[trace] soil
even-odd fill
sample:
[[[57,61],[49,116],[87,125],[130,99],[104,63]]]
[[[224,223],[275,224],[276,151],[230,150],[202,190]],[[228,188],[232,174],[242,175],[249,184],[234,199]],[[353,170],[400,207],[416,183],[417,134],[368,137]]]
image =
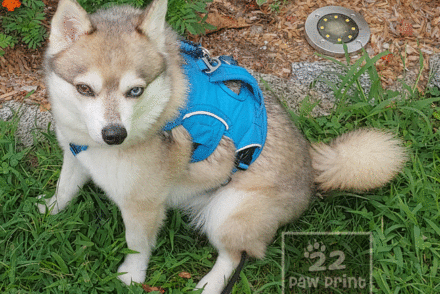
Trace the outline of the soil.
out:
[[[364,0],[342,1],[320,0],[316,1],[306,0],[293,1],[283,0],[268,0],[266,4],[258,6],[255,0],[214,0],[208,6],[208,21],[218,27],[216,31],[208,32],[203,36],[187,36],[191,40],[200,43],[211,52],[211,56],[224,55],[232,55],[240,64],[246,68],[284,78],[292,78],[291,62],[312,62],[325,60],[315,55],[315,51],[307,42],[304,36],[304,23],[308,15],[318,8],[333,5],[349,8],[360,13],[370,26],[371,38],[366,49],[371,57],[388,49],[392,54],[378,61],[376,65],[381,77],[384,88],[391,86],[406,72],[418,72],[420,67],[420,51],[424,57],[422,73],[419,86],[420,91],[429,79],[428,57],[440,52],[440,5],[438,0],[411,1],[407,0]],[[41,62],[44,51],[44,46],[37,50],[31,50],[18,44],[15,48],[7,48],[4,56],[0,57],[0,108],[2,102],[10,100],[23,101],[30,104],[38,103],[41,110],[50,110],[45,87]],[[47,18],[43,25],[49,30],[49,21],[55,12],[58,1],[45,0],[46,7],[45,11]],[[6,9],[0,7],[0,17],[6,13]],[[353,62],[360,56],[352,56]],[[402,58],[405,62],[406,68],[403,67]]]

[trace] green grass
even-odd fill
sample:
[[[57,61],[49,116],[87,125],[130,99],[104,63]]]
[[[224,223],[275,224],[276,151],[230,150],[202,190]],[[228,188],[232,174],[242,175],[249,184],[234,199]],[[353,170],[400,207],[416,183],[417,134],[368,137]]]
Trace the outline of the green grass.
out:
[[[438,129],[440,125],[440,93],[435,88],[419,94],[415,85],[405,85],[400,92],[385,91],[380,86],[374,66],[375,59],[364,55],[362,62],[351,65],[344,64],[349,74],[341,77],[342,83],[333,85],[337,99],[337,106],[330,116],[314,118],[309,114],[314,106],[305,98],[298,113],[292,113],[292,118],[311,141],[325,141],[350,130],[367,126],[390,130],[402,139],[409,150],[410,158],[402,173],[390,184],[380,189],[361,194],[349,192],[332,192],[315,201],[307,212],[296,222],[280,229],[264,260],[249,260],[233,293],[281,293],[282,232],[373,232],[374,293],[440,293],[440,275],[438,271],[440,258],[440,141]],[[140,285],[124,286],[117,280],[116,270],[127,252],[121,216],[116,207],[103,197],[103,192],[91,184],[84,187],[75,201],[63,212],[54,216],[39,214],[34,204],[39,194],[53,195],[62,162],[62,153],[52,132],[42,131],[48,142],[37,142],[33,148],[22,148],[14,136],[17,119],[10,122],[0,122],[0,293],[146,293]],[[161,232],[148,269],[146,284],[167,289],[167,293],[190,293],[197,282],[214,264],[216,253],[204,237],[193,231],[179,211],[169,212],[168,220]],[[363,72],[369,73],[373,83],[370,93],[363,92],[356,79]],[[303,249],[286,245],[286,252],[302,253]],[[191,279],[180,278],[178,274],[183,271],[190,272]],[[336,288],[332,293],[352,293],[347,290],[339,292]],[[351,86],[355,91],[345,91]]]

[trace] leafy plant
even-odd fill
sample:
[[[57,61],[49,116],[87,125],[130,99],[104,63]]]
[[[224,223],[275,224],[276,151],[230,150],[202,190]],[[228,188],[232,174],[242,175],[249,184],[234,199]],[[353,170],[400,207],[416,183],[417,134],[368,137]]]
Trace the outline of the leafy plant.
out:
[[[18,41],[20,41],[28,45],[29,48],[34,49],[41,46],[43,41],[47,37],[47,33],[41,22],[45,19],[45,15],[43,11],[45,4],[40,0],[24,0],[21,6],[13,11],[6,12],[1,21],[0,38],[0,47],[5,48],[9,46],[13,47]]]
[[[273,0],[269,5],[269,7],[271,11],[276,13],[279,12],[280,9],[283,4],[284,6],[287,2],[287,0]],[[257,5],[260,6],[264,5],[264,4],[268,3],[268,0],[256,0]]]
[[[4,49],[5,48],[9,47],[13,48],[17,42],[17,38],[12,37],[14,36],[9,36],[2,33],[0,33],[0,48]],[[0,56],[3,56],[5,52],[4,51],[0,49]]]
[[[121,5],[125,4],[133,6],[137,8],[140,8],[145,6],[151,2],[153,1],[151,0],[119,0],[115,1],[109,0],[98,0],[94,1],[90,0],[78,0],[78,3],[89,13],[93,13],[97,10],[103,8],[107,8],[116,5]]]
[[[43,11],[45,4],[40,0],[24,0],[21,6],[13,11],[1,12],[5,15],[1,17],[0,40],[0,57],[4,54],[3,48],[12,47],[19,42],[27,44],[29,48],[34,49],[41,46],[43,42],[48,35],[46,30],[42,25],[42,21],[46,18]],[[179,33],[183,35],[189,33],[196,35],[199,34],[204,34],[206,29],[215,29],[215,27],[206,23],[207,14],[206,4],[213,0],[169,0],[167,19],[168,23]],[[119,0],[115,1],[107,0],[99,0],[95,1],[87,0],[78,0],[79,4],[89,13],[94,13],[97,9],[110,7],[114,5],[128,4],[138,8],[144,7],[149,4],[152,0]],[[201,13],[206,14],[203,18],[199,15]]]
[[[183,35],[188,32],[194,35],[204,34],[206,29],[210,30],[215,29],[215,26],[209,25],[206,21],[208,15],[206,9],[206,4],[212,2],[212,0],[191,0],[187,1],[177,0],[170,0],[168,6],[169,8],[167,16],[167,20],[171,27],[179,33]],[[198,13],[205,15],[202,19]]]
[[[206,23],[207,13],[206,8],[207,3],[212,2],[212,0],[169,0],[168,4],[167,21],[173,29],[182,35],[189,33],[195,35],[200,34],[204,34],[206,29],[215,29],[215,27]],[[115,5],[128,4],[138,8],[144,7],[153,1],[151,0],[116,0],[118,1],[102,0],[95,1],[87,0],[79,0],[80,5],[89,13],[94,13],[97,9],[110,7]],[[203,18],[198,14],[206,14]]]

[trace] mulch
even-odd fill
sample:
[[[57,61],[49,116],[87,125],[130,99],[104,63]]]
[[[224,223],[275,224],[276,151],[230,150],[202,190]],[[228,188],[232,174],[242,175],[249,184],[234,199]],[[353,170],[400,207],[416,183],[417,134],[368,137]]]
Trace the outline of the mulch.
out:
[[[411,1],[407,0],[368,0],[336,1],[312,0],[294,1],[272,0],[260,7],[256,4],[255,0],[214,0],[208,5],[209,14],[208,21],[219,28],[203,36],[188,36],[191,40],[199,42],[210,51],[212,55],[231,55],[244,67],[285,78],[292,78],[291,62],[315,62],[323,59],[315,55],[315,51],[307,42],[304,36],[304,23],[308,15],[318,8],[331,5],[347,7],[363,15],[370,27],[371,39],[366,49],[371,57],[388,49],[392,54],[378,61],[377,66],[385,88],[395,84],[396,80],[403,77],[404,71],[419,72],[420,51],[424,58],[424,68],[420,81],[420,90],[427,83],[429,76],[428,57],[440,52],[440,4],[438,0]],[[41,61],[44,49],[30,50],[21,45],[5,50],[6,54],[0,58],[0,108],[2,102],[10,100],[24,101],[24,103],[38,103],[42,111],[50,109],[44,84]],[[43,25],[49,28],[49,22],[56,8],[57,1],[46,0],[46,14],[48,18]],[[6,9],[0,9],[0,17],[5,13]],[[30,90],[36,91],[25,99]],[[406,68],[402,68],[404,59]],[[353,61],[360,56],[353,56]],[[277,4],[281,4],[277,10]]]

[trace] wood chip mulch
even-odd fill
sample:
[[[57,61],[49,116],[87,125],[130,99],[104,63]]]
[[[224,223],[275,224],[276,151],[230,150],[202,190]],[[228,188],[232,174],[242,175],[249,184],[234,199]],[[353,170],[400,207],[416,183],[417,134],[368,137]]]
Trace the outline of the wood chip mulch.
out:
[[[424,70],[421,79],[421,86],[427,83],[429,73],[428,62],[430,56],[440,52],[440,2],[436,0],[411,1],[407,0],[354,0],[350,1],[324,0],[313,1],[309,0],[295,1],[272,0],[260,7],[256,4],[255,0],[214,0],[208,5],[209,15],[208,20],[220,29],[200,37],[189,36],[191,40],[201,42],[203,46],[210,50],[212,55],[232,55],[243,66],[259,72],[272,74],[285,78],[291,78],[291,62],[315,62],[323,59],[314,55],[315,50],[306,42],[304,35],[304,23],[308,15],[318,8],[333,5],[352,9],[360,13],[369,24],[372,35],[369,43],[366,48],[371,57],[387,49],[393,54],[378,61],[377,66],[385,87],[392,85],[405,71],[418,72],[419,66],[419,50],[424,56]],[[25,103],[38,103],[43,111],[50,108],[43,80],[41,61],[44,49],[30,50],[22,46],[17,46],[13,49],[6,49],[6,54],[0,58],[0,108],[2,102],[14,99],[22,102],[30,91],[36,91],[24,100]],[[49,22],[56,8],[57,1],[45,0],[48,19],[43,24],[49,29]],[[403,68],[401,57],[406,61],[406,69]],[[0,17],[7,12],[0,8]]]
[[[239,26],[243,22],[247,24],[235,29],[233,25],[228,29],[213,33],[207,36],[195,37],[194,41],[199,41],[215,55],[233,55],[241,65],[263,73],[268,73],[287,78],[291,75],[291,62],[311,62],[324,60],[314,55],[315,50],[308,44],[304,36],[304,24],[308,15],[317,9],[326,6],[342,6],[353,10],[363,15],[370,27],[371,33],[371,39],[366,49],[371,57],[388,49],[393,55],[387,56],[378,62],[377,66],[385,86],[393,84],[397,78],[401,78],[404,71],[400,53],[406,61],[406,69],[419,72],[419,49],[424,54],[424,73],[421,79],[421,83],[426,83],[428,76],[428,65],[429,57],[435,53],[440,53],[440,4],[438,0],[429,1],[393,0],[361,0],[345,1],[318,0],[288,1],[277,12],[272,9],[273,5],[282,1],[270,1],[261,7],[256,6],[255,1],[244,0],[228,1],[214,0],[210,7],[210,13],[222,15],[227,19],[240,20],[234,25]],[[353,56],[354,61],[360,56]],[[340,61],[346,60],[340,57]]]

